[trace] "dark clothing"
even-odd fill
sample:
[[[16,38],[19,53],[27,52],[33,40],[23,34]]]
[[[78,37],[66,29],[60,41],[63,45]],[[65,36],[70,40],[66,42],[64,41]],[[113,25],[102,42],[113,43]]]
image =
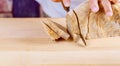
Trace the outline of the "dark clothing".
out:
[[[40,15],[40,8],[39,10],[40,6],[35,0],[13,0],[13,8],[12,13],[13,11],[13,17],[39,17]]]

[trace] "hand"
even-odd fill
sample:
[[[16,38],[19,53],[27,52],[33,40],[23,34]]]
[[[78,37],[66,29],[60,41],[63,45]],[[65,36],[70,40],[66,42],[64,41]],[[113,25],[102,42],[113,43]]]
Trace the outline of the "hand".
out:
[[[65,6],[68,7],[70,6],[70,0],[62,0]],[[51,1],[57,2],[61,2],[61,0],[53,0]]]
[[[111,8],[111,3],[116,3],[120,1],[118,0],[89,0],[91,10],[94,12],[95,12],[99,11],[99,7],[98,2],[101,3],[107,16],[112,16],[113,15],[112,6]]]

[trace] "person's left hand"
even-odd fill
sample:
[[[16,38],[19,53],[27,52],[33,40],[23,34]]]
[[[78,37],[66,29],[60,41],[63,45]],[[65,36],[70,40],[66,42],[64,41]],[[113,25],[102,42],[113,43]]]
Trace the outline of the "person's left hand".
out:
[[[113,15],[112,6],[111,8],[112,2],[114,4],[119,2],[119,0],[89,0],[90,7],[93,12],[98,12],[99,11],[99,7],[98,3],[102,3],[100,4],[102,5],[107,16],[112,16]]]

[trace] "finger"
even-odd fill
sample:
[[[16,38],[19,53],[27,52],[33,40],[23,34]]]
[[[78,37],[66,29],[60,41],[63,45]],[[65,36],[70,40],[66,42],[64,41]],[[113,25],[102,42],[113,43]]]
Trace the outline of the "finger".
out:
[[[93,12],[95,12],[99,11],[98,0],[89,0],[90,7]]]
[[[70,0],[62,0],[65,6],[68,7],[69,7],[71,3]]]
[[[110,1],[108,0],[101,0],[101,2],[105,11],[106,15],[108,16],[112,16],[113,14],[113,13]]]

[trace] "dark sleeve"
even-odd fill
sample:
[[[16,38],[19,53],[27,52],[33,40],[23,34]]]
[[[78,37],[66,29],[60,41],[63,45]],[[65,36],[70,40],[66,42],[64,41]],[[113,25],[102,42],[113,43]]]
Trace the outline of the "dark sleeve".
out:
[[[39,10],[40,6],[35,0],[13,0],[13,10],[12,8],[13,17],[40,17],[40,8]]]

